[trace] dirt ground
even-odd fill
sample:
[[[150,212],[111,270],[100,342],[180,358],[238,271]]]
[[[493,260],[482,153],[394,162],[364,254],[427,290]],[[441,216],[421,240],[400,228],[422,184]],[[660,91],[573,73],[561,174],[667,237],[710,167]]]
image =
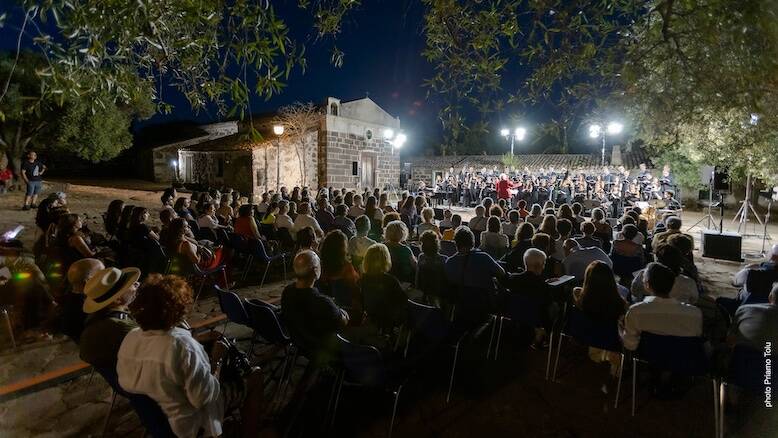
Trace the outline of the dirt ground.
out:
[[[712,400],[710,381],[699,381],[682,400],[658,401],[639,387],[637,417],[630,417],[630,376],[625,375],[620,407],[613,409],[613,388],[607,396],[599,390],[605,374],[602,369],[588,360],[584,350],[566,349],[560,362],[559,382],[544,381],[545,352],[530,350],[515,337],[507,336],[499,361],[484,361],[485,345],[484,339],[475,339],[464,350],[453,401],[445,405],[445,390],[450,357],[442,354],[438,371],[415,376],[405,385],[394,436],[442,437],[499,436],[536,436],[540,437],[651,436],[701,437],[713,435]],[[84,377],[65,384],[0,404],[0,436],[89,436],[98,434],[110,402],[110,391],[97,379],[88,386]],[[46,191],[59,190],[67,192],[71,211],[85,216],[90,227],[102,231],[101,214],[112,199],[119,199],[150,208],[154,222],[160,206],[159,197],[163,187],[144,182],[122,181],[108,186],[89,181],[47,183]],[[66,365],[78,359],[75,347],[61,338],[40,341],[15,351],[9,349],[3,336],[0,347],[0,385]],[[391,396],[383,393],[358,396],[353,389],[345,390],[333,436],[384,436],[391,410]],[[20,236],[26,248],[30,248],[38,233],[33,222],[35,211],[21,211],[22,198],[19,193],[0,195],[0,233],[22,223],[26,228]],[[743,263],[702,259],[698,248],[696,261],[707,290],[714,295],[734,296],[731,278]],[[778,437],[777,415],[757,405],[746,423],[727,436],[758,437]],[[305,436],[324,436],[315,420],[327,404],[327,386],[314,392],[306,409]],[[240,295],[262,297],[279,295],[283,282],[277,280],[260,292],[257,287],[239,289]],[[744,238],[744,252],[751,255],[745,262],[758,260],[762,236]],[[217,311],[215,300],[206,298],[196,312],[202,315]],[[684,212],[684,223],[688,226],[702,217],[700,212]],[[110,436],[129,436],[123,427],[111,426],[108,431]],[[771,224],[768,231],[778,239],[778,226]],[[734,229],[730,213],[724,227]],[[230,324],[227,331],[241,332],[239,328]],[[699,228],[693,231],[699,249]]]

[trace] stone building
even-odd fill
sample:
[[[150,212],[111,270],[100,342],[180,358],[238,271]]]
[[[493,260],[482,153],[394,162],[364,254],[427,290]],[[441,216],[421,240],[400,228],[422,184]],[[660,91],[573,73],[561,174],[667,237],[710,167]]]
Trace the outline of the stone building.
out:
[[[152,151],[153,180],[159,182],[170,182],[174,181],[179,159],[178,152],[181,148],[203,143],[211,140],[225,137],[234,134],[238,132],[238,121],[228,121],[226,122],[216,123],[201,125],[198,128],[204,132],[204,135],[156,147]]]
[[[252,194],[255,198],[265,191],[283,187],[306,186],[310,187],[333,186],[337,188],[385,187],[399,184],[399,153],[384,137],[384,132],[389,129],[400,133],[400,120],[389,114],[368,97],[351,101],[342,101],[331,96],[323,106],[318,127],[307,132],[294,135],[284,135],[278,138],[272,132],[274,116],[255,118],[254,125],[264,140],[250,140],[247,129],[242,129],[236,122],[233,129],[204,129],[210,135],[159,147],[154,150],[155,176],[156,181],[175,181],[221,187],[231,187],[243,193]]]

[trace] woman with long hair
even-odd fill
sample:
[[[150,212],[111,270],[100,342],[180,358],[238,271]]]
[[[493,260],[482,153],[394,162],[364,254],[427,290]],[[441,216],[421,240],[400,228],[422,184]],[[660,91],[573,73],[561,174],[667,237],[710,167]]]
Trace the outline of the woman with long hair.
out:
[[[158,241],[159,237],[157,233],[149,227],[146,223],[149,218],[149,211],[144,207],[135,207],[133,210],[130,221],[129,232],[129,240],[131,243],[140,247],[143,239],[150,238]]]
[[[417,261],[411,250],[405,243],[408,238],[408,230],[406,225],[401,221],[393,221],[388,224],[384,230],[385,238],[385,243],[391,256],[391,272],[400,282],[413,282],[417,266]]]
[[[348,240],[346,234],[339,230],[334,230],[327,233],[320,243],[319,248],[322,271],[319,281],[323,292],[344,297],[350,297],[351,301],[348,305],[349,325],[361,325],[363,307],[359,282],[359,274],[348,259]],[[342,292],[333,290],[335,288],[343,288]]]
[[[122,241],[126,240],[129,236],[128,235],[129,229],[132,213],[135,207],[134,205],[124,205],[120,216],[116,233],[117,238]]]
[[[116,199],[116,200],[111,201],[103,217],[105,229],[106,233],[110,236],[115,236],[119,228],[119,223],[122,211],[125,204],[123,200]]]
[[[496,260],[501,259],[507,252],[509,245],[509,240],[507,235],[501,233],[501,224],[499,216],[490,216],[487,222],[487,230],[483,231],[480,236],[480,243],[479,248],[491,256]]]
[[[66,269],[74,262],[83,258],[95,258],[98,252],[93,248],[87,235],[81,232],[83,225],[81,217],[76,214],[64,214],[59,220],[57,225],[55,241],[56,246],[60,251],[61,260]]]
[[[368,248],[363,260],[362,292],[364,307],[368,322],[374,324],[380,331],[387,332],[401,325],[405,322],[408,298],[398,280],[389,273],[391,266],[391,257],[388,249],[384,244],[376,243]]]

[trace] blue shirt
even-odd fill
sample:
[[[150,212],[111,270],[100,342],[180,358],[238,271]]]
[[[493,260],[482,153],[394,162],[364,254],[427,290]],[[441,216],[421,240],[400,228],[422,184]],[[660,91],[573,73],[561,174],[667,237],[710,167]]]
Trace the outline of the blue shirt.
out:
[[[491,289],[495,286],[493,279],[504,272],[503,268],[487,253],[475,249],[466,254],[458,253],[448,258],[445,265],[446,278],[451,285],[479,288]]]

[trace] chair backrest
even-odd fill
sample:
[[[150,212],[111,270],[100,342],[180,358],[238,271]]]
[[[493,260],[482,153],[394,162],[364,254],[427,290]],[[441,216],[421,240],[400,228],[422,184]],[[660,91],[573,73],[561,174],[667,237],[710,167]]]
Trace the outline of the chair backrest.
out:
[[[168,419],[166,415],[156,401],[146,395],[129,393],[122,388],[118,382],[118,377],[115,368],[104,368],[96,367],[95,371],[102,376],[113,390],[127,399],[135,411],[147,433],[154,438],[171,438],[176,436],[170,427]]]
[[[440,253],[448,257],[452,256],[457,253],[456,242],[451,241],[442,240],[444,241],[440,241]]]
[[[269,240],[275,240],[275,231],[273,225],[269,224],[260,224],[259,227],[259,232]]]
[[[351,288],[349,286],[347,281],[342,279],[328,281],[329,285],[328,290],[329,294],[335,301],[338,306],[345,309],[350,309],[352,306],[353,297]]]
[[[639,345],[635,354],[638,359],[647,362],[660,369],[687,375],[703,375],[709,370],[709,361],[705,352],[703,337],[690,337],[659,335],[642,331]]]
[[[219,240],[218,236],[214,230],[206,227],[201,227],[199,231],[194,234],[198,240],[208,240],[212,242],[218,242]]]
[[[569,306],[567,312],[567,316],[563,333],[586,345],[605,350],[619,352],[623,349],[618,330],[618,324],[616,321],[605,323],[591,319],[580,309],[574,306]]]
[[[196,220],[187,220],[188,223],[193,234],[197,235],[199,233],[200,229],[200,227]]]
[[[272,306],[259,300],[245,301],[244,306],[250,317],[252,327],[259,336],[271,343],[278,345],[285,345],[290,342],[290,338],[283,329],[280,319],[273,309]]]
[[[752,269],[748,271],[746,279],[746,290],[748,291],[748,295],[742,304],[754,304],[767,303],[769,294],[772,288],[773,283],[778,281],[778,269]]]
[[[459,291],[460,295],[457,298],[455,317],[456,324],[472,325],[479,324],[486,320],[486,318],[496,310],[495,299],[495,293],[494,289],[467,287],[462,286]]]
[[[504,314],[512,320],[518,322],[534,327],[542,327],[546,317],[547,310],[543,303],[533,295],[519,291],[510,291],[505,302]]]
[[[346,379],[351,382],[366,386],[378,386],[383,384],[386,380],[386,368],[384,365],[381,354],[375,347],[368,345],[361,345],[353,343],[347,340],[338,334],[340,364],[344,367]]]
[[[730,359],[726,381],[754,393],[758,392],[763,394],[766,390],[764,381],[765,365],[764,351],[742,343],[735,346]],[[775,384],[773,384],[771,389],[775,389]]]
[[[146,269],[143,273],[165,273],[168,269],[170,260],[161,244],[157,240],[153,239],[147,238],[144,247],[146,262]]]
[[[412,244],[410,244],[408,245],[411,250],[411,251],[414,256],[414,257],[418,258],[421,253],[421,249],[418,245]]]
[[[288,228],[279,228],[275,234],[277,239],[281,244],[281,246],[285,248],[289,248],[294,246],[294,241]]]
[[[218,299],[222,312],[226,314],[229,320],[234,323],[246,326],[251,326],[252,321],[244,305],[244,301],[234,292],[224,290],[217,286],[213,286],[216,290]]]
[[[426,340],[433,343],[442,341],[449,335],[451,325],[440,308],[426,305],[408,299],[408,322],[410,329],[416,337],[421,337]]]
[[[612,251],[610,257],[613,263],[613,270],[616,275],[623,276],[631,276],[635,272],[645,267],[643,260],[640,256],[636,256],[630,257],[619,254]]]
[[[234,233],[229,233],[229,241],[230,247],[237,252],[242,253],[248,252],[249,244],[248,245],[249,240],[247,237]]]

